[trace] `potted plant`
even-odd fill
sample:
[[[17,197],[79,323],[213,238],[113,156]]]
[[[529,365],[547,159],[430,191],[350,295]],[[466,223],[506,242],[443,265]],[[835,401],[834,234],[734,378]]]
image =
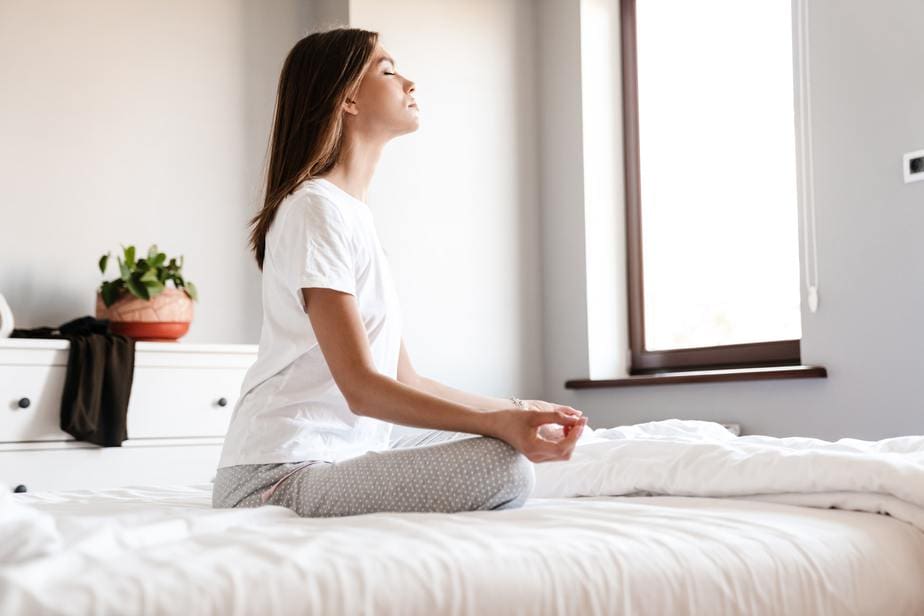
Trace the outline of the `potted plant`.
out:
[[[97,291],[96,306],[96,318],[110,320],[110,329],[113,333],[125,335],[137,340],[175,341],[187,333],[193,316],[193,302],[199,299],[195,285],[182,277],[183,256],[168,260],[165,253],[159,252],[155,244],[150,247],[147,256],[136,260],[135,246],[123,247],[123,256],[117,257],[120,276],[112,280],[103,282]],[[107,253],[99,259],[99,269],[104,275],[111,253]],[[167,281],[172,281],[173,289],[166,286]]]

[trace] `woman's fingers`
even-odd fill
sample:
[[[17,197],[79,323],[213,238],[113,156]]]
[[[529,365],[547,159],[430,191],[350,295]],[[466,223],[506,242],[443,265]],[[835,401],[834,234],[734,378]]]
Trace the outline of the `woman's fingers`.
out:
[[[540,440],[544,441],[541,446],[542,452],[539,454],[547,461],[568,460],[587,422],[586,418],[581,417],[573,425],[564,425],[564,436],[556,441],[550,441],[539,436]]]
[[[558,407],[553,410],[516,410],[504,415],[519,425],[521,430],[525,428],[526,432],[519,432],[520,436],[514,440],[520,444],[516,447],[534,462],[564,460],[568,460],[587,422],[587,418],[570,407]]]
[[[578,417],[582,416],[582,411],[569,406],[563,405],[558,405],[555,409],[570,415],[578,416]]]
[[[588,421],[582,417],[578,423],[572,426],[565,426],[565,436],[560,443],[560,445],[563,449],[562,454],[568,456],[564,459],[570,459],[570,456],[579,439],[584,427]]]
[[[539,425],[547,423],[555,423],[563,425],[572,425],[578,421],[581,417],[555,409],[554,411],[536,411],[532,417],[532,425]]]
[[[583,430],[587,423],[586,417],[582,417],[579,422],[573,426],[569,427],[566,433],[566,439],[571,439],[571,442],[576,444]]]

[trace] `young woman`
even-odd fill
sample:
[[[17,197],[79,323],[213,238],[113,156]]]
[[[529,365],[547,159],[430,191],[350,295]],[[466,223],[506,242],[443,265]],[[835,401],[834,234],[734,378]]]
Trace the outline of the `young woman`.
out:
[[[258,358],[246,374],[225,441],[213,489],[214,507],[286,506],[303,516],[338,516],[384,511],[423,511],[446,512],[519,507],[528,496],[535,482],[533,462],[568,460],[586,422],[579,410],[551,403],[487,397],[458,390],[415,373],[401,336],[402,316],[388,262],[379,242],[365,196],[383,147],[392,138],[418,129],[414,83],[398,72],[395,62],[379,42],[377,33],[356,29],[338,29],[309,35],[295,45],[284,62],[278,87],[264,207],[252,220],[251,245],[262,274],[263,319]],[[424,428],[402,439],[390,438],[394,423]]]

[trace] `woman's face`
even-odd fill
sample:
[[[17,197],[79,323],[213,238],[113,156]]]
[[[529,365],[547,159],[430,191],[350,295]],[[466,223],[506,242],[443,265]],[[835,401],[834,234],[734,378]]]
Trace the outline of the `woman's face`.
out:
[[[379,42],[376,47],[372,62],[363,77],[353,103],[347,102],[344,107],[346,113],[345,120],[355,130],[372,137],[382,137],[386,139],[417,130],[419,122],[417,105],[413,95],[415,83],[399,73],[392,57]]]

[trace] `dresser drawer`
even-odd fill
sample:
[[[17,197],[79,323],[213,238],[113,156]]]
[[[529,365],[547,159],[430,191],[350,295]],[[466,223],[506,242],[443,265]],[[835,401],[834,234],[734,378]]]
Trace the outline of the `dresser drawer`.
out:
[[[132,441],[127,441],[122,447],[103,448],[95,446],[37,450],[0,451],[0,480],[11,486],[24,485],[29,492],[49,490],[98,489],[136,485],[187,485],[208,483],[214,478],[221,451],[221,444],[178,444],[174,441],[153,441],[149,444],[129,446]]]
[[[60,406],[67,368],[63,366],[22,365],[10,366],[0,365],[0,397],[2,404],[0,411],[0,442],[43,441],[73,440],[71,436],[60,430]],[[22,408],[18,403],[23,399],[28,399],[28,407]]]
[[[153,438],[224,436],[246,372],[247,368],[177,368],[146,366],[136,366],[128,409],[128,434],[130,439]]]

